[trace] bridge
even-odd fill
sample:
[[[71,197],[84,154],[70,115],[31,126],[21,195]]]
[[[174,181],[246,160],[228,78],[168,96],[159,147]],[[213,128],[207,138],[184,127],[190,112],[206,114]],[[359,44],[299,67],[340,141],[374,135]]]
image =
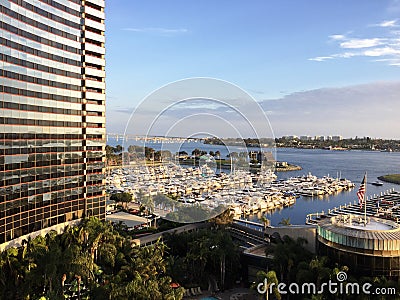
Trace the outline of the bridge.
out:
[[[173,137],[143,135],[131,135],[127,134],[127,135],[120,133],[107,133],[106,135],[106,139],[107,143],[110,139],[114,139],[118,142],[139,141],[145,142],[160,143],[171,143],[194,142],[201,142],[205,139],[201,138],[187,137],[188,138],[182,137]]]

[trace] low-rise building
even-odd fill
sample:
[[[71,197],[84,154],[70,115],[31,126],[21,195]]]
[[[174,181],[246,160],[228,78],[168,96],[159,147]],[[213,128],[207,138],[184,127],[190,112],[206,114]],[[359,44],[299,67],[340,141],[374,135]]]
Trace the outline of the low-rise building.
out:
[[[321,255],[328,256],[334,261],[342,265],[348,266],[352,273],[368,276],[385,276],[389,278],[396,279],[400,278],[400,225],[392,221],[378,218],[369,217],[365,223],[364,217],[346,214],[336,216],[324,219],[319,222],[317,228],[317,252]]]

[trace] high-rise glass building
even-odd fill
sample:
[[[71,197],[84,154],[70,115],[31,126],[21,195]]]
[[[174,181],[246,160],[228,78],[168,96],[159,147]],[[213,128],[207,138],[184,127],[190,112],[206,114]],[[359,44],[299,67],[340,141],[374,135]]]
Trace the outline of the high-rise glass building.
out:
[[[86,216],[105,217],[105,194],[103,188],[105,133],[105,47],[104,0],[0,0],[0,245],[22,237],[30,233],[60,227]]]

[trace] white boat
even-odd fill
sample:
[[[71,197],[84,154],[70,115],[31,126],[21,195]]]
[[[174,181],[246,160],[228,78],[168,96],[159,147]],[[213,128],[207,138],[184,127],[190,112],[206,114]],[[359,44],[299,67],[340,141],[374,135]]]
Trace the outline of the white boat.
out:
[[[373,182],[370,184],[377,186],[381,186],[384,184],[380,181],[378,180]]]

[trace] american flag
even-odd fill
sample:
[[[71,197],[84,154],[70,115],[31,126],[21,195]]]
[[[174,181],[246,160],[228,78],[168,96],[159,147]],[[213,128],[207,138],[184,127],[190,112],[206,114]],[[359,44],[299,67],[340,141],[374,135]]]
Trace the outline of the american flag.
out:
[[[365,199],[366,185],[366,174],[365,174],[358,191],[357,194],[359,200],[360,208],[361,209]]]

